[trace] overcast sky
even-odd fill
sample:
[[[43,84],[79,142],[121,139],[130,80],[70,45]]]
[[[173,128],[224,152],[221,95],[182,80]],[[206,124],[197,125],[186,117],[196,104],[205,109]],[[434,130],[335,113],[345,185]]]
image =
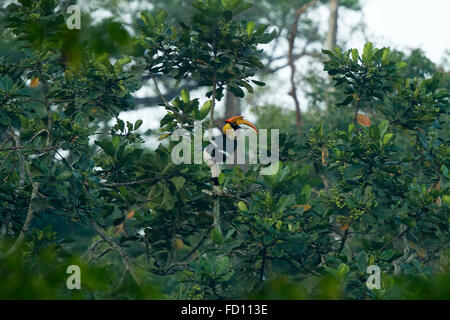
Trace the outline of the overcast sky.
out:
[[[422,48],[430,59],[437,63],[441,62],[444,52],[450,49],[450,0],[366,0],[363,9],[364,16],[367,26],[367,32],[370,39],[373,35],[377,40],[384,41],[388,44],[393,45],[401,49],[408,48]]]

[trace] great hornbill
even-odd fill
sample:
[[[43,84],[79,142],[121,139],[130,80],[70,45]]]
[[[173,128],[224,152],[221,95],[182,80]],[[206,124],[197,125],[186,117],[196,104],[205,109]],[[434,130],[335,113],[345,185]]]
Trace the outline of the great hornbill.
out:
[[[214,185],[219,185],[218,178],[220,174],[222,165],[228,157],[234,157],[234,152],[237,147],[237,138],[239,134],[240,125],[245,125],[250,127],[257,132],[258,132],[257,128],[249,121],[245,120],[243,116],[235,116],[225,120],[225,124],[222,129],[222,134],[218,135],[211,139],[211,142],[203,151],[205,161],[211,169],[211,173]],[[232,149],[232,153],[227,152],[227,145],[233,145]]]

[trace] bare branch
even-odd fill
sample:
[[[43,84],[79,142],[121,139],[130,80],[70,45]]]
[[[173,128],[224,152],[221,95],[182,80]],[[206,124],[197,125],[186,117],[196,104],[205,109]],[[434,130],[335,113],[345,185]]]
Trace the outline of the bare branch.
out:
[[[291,69],[291,75],[290,79],[291,85],[291,89],[289,93],[292,97],[294,101],[296,109],[296,125],[299,132],[302,123],[302,119],[300,105],[296,92],[295,77],[296,68],[295,65],[295,61],[293,52],[298,28],[298,23],[301,15],[310,7],[316,4],[319,0],[312,0],[296,10],[295,15],[294,23],[292,26],[289,38],[289,44],[288,63]]]
[[[170,108],[170,104],[169,103],[166,99],[162,93],[154,76],[152,75],[151,74],[151,79],[152,79],[159,96],[162,100],[166,107]]]

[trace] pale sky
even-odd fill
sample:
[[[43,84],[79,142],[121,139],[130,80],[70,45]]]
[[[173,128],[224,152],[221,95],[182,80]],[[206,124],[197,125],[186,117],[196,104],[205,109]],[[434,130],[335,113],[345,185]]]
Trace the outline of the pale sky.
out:
[[[367,31],[369,38],[376,37],[374,42],[383,41],[390,45],[394,45],[400,49],[413,48],[419,48],[423,49],[429,58],[435,62],[440,63],[445,51],[450,49],[450,0],[366,0],[363,6],[363,11],[367,27]]]

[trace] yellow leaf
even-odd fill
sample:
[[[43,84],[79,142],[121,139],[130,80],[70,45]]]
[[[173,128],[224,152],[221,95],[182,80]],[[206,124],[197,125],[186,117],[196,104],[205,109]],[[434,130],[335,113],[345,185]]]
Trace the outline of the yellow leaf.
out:
[[[243,201],[239,201],[238,204],[238,208],[242,211],[248,211],[248,209],[246,205]]]
[[[303,207],[304,211],[305,212],[311,209],[311,206],[308,204],[304,204],[302,205],[294,205],[293,208]]]
[[[352,95],[354,100],[357,101],[361,100],[360,99],[360,98],[356,93],[352,93],[354,94]]]
[[[174,239],[174,248],[177,250],[181,250],[183,248],[184,244],[182,240],[180,239]]]
[[[197,59],[196,62],[200,64],[208,66],[208,65],[209,64],[204,61],[200,59]]]
[[[170,133],[165,133],[167,134],[162,134],[164,135],[160,136],[158,140],[163,140],[170,136],[172,134]]]
[[[33,78],[30,83],[30,86],[33,87],[37,87],[39,83],[39,78]]]
[[[357,120],[360,125],[365,125],[363,126],[369,127],[371,125],[371,121],[369,117],[365,115],[358,113],[357,118]]]
[[[347,222],[348,223],[341,223],[341,225],[340,229],[343,231],[345,231],[349,229],[349,225],[351,225]]]
[[[132,210],[127,214],[126,218],[129,219],[130,219],[135,215],[135,211],[133,210]]]

